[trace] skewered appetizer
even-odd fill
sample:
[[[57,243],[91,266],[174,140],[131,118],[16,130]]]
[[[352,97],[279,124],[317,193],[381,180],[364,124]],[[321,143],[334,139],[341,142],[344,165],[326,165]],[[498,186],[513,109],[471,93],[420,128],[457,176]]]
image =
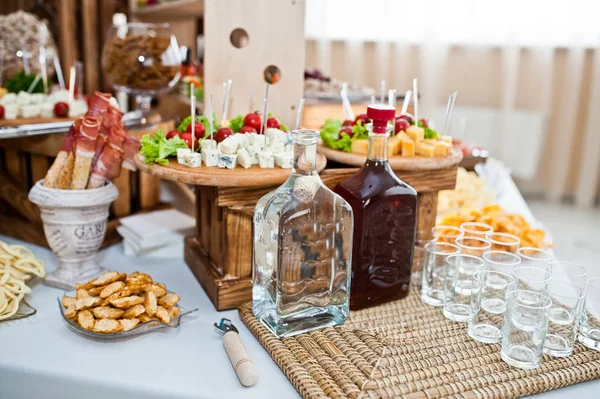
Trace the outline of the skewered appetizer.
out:
[[[88,105],[85,99],[75,99],[69,103],[69,94],[68,90],[57,90],[46,95],[42,93],[30,93],[23,91],[16,93],[7,92],[0,97],[0,118],[8,119],[41,117],[45,118],[64,117],[75,118],[85,114],[88,109]]]

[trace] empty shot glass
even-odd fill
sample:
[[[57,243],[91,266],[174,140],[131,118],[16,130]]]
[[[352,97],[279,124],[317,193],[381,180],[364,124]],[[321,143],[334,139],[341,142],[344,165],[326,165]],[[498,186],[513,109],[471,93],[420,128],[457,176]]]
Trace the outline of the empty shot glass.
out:
[[[542,293],[550,280],[550,275],[546,270],[533,267],[520,267],[513,270],[512,277],[514,278],[512,289],[517,290],[528,290]]]
[[[522,247],[518,249],[517,253],[522,259],[522,266],[527,267],[535,267],[543,269],[547,267],[548,263],[553,260],[553,255],[549,252],[538,248],[530,247]]]
[[[587,269],[583,266],[575,263],[562,261],[552,261],[547,265],[546,269],[550,275],[552,281],[561,281],[568,282],[575,285],[584,291],[586,286],[587,278]]]
[[[460,228],[455,226],[444,225],[433,226],[432,230],[433,238],[437,241],[450,243],[454,244],[456,239],[457,238],[462,236],[463,234]]]
[[[480,257],[486,252],[490,250],[491,246],[490,242],[486,239],[481,237],[467,236],[461,236],[456,239],[455,243],[461,250],[461,254],[470,255]]]
[[[548,328],[544,345],[544,353],[557,357],[565,357],[572,354],[579,327],[584,297],[584,290],[573,284],[559,281],[550,281],[547,285],[545,292],[552,302],[549,312],[549,319]]]
[[[460,250],[456,245],[442,242],[431,241],[426,244],[424,250],[422,278],[422,284],[421,297],[423,302],[433,306],[442,306],[444,302],[444,295],[446,272],[446,260],[448,256],[459,254]]]
[[[491,250],[496,251],[502,251],[514,253],[518,251],[521,242],[520,238],[514,235],[508,233],[498,232],[490,232],[485,235],[485,238],[489,240],[491,244]]]
[[[484,269],[498,271],[512,276],[512,272],[521,264],[521,258],[517,255],[513,253],[502,251],[488,251],[483,254],[482,258],[485,262]]]
[[[500,272],[491,270],[477,270],[473,276],[473,286],[471,296],[471,300],[470,313],[468,323],[468,335],[475,340],[486,343],[496,343],[501,342],[502,336],[502,328],[506,306],[506,299],[508,291],[512,283],[513,279],[510,275]]]
[[[578,340],[590,349],[600,351],[600,278],[590,278],[586,284],[586,296],[584,301],[583,310],[581,318],[580,332]]]
[[[540,365],[543,353],[543,348],[548,326],[549,312],[552,302],[545,294],[537,292],[524,290],[517,290],[508,292],[507,299],[507,306],[503,324],[501,356],[504,361],[512,366],[525,369],[535,368]]]
[[[453,321],[462,322],[467,322],[469,318],[471,300],[470,296],[473,288],[473,275],[484,263],[482,259],[475,256],[461,254],[459,255],[451,255],[446,258],[446,268],[443,313],[445,317]]]
[[[489,225],[484,223],[474,222],[465,222],[460,225],[461,232],[462,231],[464,236],[469,236],[476,237],[485,238],[486,234],[490,233],[494,231],[493,227]]]

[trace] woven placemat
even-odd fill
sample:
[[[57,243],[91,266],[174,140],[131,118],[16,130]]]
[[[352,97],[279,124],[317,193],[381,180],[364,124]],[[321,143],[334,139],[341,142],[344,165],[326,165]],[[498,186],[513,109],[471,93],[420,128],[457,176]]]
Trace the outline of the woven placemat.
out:
[[[445,397],[468,398],[514,398],[547,391],[600,377],[600,353],[577,343],[573,354],[566,358],[556,358],[545,355],[541,366],[533,370],[523,370],[511,367],[500,359],[500,344],[482,344],[468,337],[465,324],[451,322],[445,319],[440,309],[422,304],[418,294],[412,293],[403,300],[360,311],[353,311],[350,318],[344,325],[319,330],[283,339],[276,338],[253,315],[250,303],[239,308],[241,318],[304,398],[387,398],[398,397],[416,399],[429,399]]]

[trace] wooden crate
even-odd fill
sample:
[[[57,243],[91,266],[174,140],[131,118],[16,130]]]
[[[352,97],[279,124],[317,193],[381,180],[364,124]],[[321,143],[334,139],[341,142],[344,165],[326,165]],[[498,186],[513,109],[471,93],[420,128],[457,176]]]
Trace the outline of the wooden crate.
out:
[[[48,246],[44,233],[38,208],[28,200],[27,196],[30,189],[37,181],[43,179],[62,143],[65,134],[50,134],[10,139],[0,139],[0,233],[9,236],[42,246]],[[113,181],[119,191],[119,196],[112,206],[103,247],[120,241],[120,237],[116,231],[119,218],[140,212],[148,211],[163,207],[160,203],[160,179],[150,175],[122,169],[120,176]],[[170,121],[160,124],[167,131],[174,128],[174,121]],[[139,138],[148,131],[133,130],[129,132]]]
[[[252,221],[255,203],[265,194],[273,190],[277,186],[249,187],[214,187],[196,186],[197,221],[197,236],[186,238],[185,245],[185,260],[210,297],[217,310],[233,309],[251,300],[252,278]],[[455,188],[457,168],[453,167],[448,169],[397,172],[398,176],[416,189],[419,197],[418,210],[418,239],[431,239],[432,228],[435,223],[438,190]],[[358,168],[325,169],[320,175],[325,184],[331,188],[356,172]],[[418,261],[423,254],[415,253],[415,265],[421,265]]]

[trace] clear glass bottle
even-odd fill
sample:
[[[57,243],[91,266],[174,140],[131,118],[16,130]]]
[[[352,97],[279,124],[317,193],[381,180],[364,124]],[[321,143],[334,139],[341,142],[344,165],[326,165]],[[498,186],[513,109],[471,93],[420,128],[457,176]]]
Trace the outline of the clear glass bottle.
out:
[[[318,175],[316,167],[316,149],[319,131],[301,129],[292,132],[294,147],[294,169],[285,183],[260,199],[255,207],[253,241],[253,312],[276,336],[283,337],[345,322],[349,312],[349,295],[351,272],[351,259],[353,228],[353,214],[349,204],[325,186]]]
[[[351,310],[359,309],[406,297],[409,289],[416,232],[417,204],[417,193],[412,187],[398,178],[387,161],[387,139],[394,126],[388,123],[394,120],[395,109],[386,105],[375,104],[368,107],[367,116],[373,122],[368,125],[369,133],[369,144],[368,159],[360,170],[354,175],[338,184],[334,190],[350,204],[354,213],[354,240],[352,261]]]

